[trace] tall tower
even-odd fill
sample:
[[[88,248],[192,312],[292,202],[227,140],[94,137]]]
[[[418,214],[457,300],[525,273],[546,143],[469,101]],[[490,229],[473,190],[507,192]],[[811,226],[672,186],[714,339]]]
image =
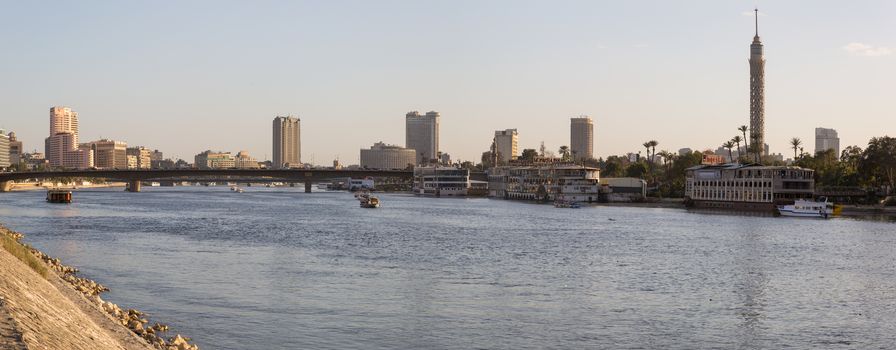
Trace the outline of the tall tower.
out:
[[[427,164],[431,161],[438,160],[439,144],[439,136],[440,114],[435,111],[431,111],[423,115],[416,111],[406,113],[406,148],[414,149],[417,154],[417,164]]]
[[[272,166],[276,169],[294,167],[301,167],[300,127],[300,119],[296,117],[286,116],[276,116],[273,121],[273,135]]]
[[[584,116],[571,118],[570,149],[573,154],[575,160],[586,160],[594,157],[593,148],[593,138],[594,134],[593,129],[593,121],[591,117],[582,115]]]
[[[750,57],[749,61],[750,71],[750,144],[755,147],[756,161],[759,162],[759,155],[763,154],[765,150],[764,125],[764,70],[765,60],[763,54],[763,47],[758,34],[758,9],[755,9],[755,25],[756,31],[750,49]]]

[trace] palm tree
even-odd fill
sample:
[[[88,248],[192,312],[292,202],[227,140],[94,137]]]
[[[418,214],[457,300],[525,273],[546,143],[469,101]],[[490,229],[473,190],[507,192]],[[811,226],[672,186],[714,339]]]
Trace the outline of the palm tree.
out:
[[[738,150],[739,156],[740,158],[741,152],[740,143],[745,140],[743,140],[740,135],[736,135],[731,141],[736,144]]]
[[[653,157],[651,157],[651,161],[652,160],[654,159],[656,155],[656,151],[655,149],[658,144],[659,143],[655,140],[650,140],[652,141],[649,141],[651,148],[652,146]]]
[[[569,160],[570,156],[570,154],[569,147],[564,145],[559,148],[559,152],[563,161],[565,161]]]
[[[650,161],[649,157],[650,151],[650,147],[651,145],[649,141],[647,142],[645,142],[641,145],[644,146],[646,148],[647,152],[647,153],[646,157],[648,162]]]
[[[733,162],[733,159],[732,148],[736,145],[730,140],[722,144],[722,147],[727,149],[729,153],[729,162]]]
[[[792,147],[794,151],[794,160],[798,159],[797,158],[797,148],[802,149],[799,147],[802,143],[800,139],[800,138],[795,137],[791,139],[790,144]]]
[[[659,152],[659,157],[663,158],[664,164],[668,166],[674,156],[674,154],[668,151],[664,150]]]
[[[738,127],[738,130],[742,132],[743,137],[744,147],[745,151],[749,146],[749,142],[747,138],[746,134],[749,129],[748,126],[744,125],[740,125],[742,126]]]

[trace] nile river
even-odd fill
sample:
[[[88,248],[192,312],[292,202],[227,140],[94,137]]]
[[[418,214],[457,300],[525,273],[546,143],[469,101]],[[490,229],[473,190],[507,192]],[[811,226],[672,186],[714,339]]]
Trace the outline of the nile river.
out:
[[[301,188],[248,188],[241,195],[223,187],[144,188],[142,194],[111,190],[75,191],[73,205],[45,204],[43,192],[0,193],[0,222],[26,234],[26,242],[81,269],[82,274],[112,288],[103,298],[124,306],[137,308],[195,340],[203,349],[430,349],[743,348],[891,348],[896,342],[896,223],[848,219],[816,220],[695,213],[674,209],[651,209],[601,206],[571,209],[503,200],[422,198],[397,194],[381,194],[382,209],[362,209],[350,194],[341,192],[301,193]]]

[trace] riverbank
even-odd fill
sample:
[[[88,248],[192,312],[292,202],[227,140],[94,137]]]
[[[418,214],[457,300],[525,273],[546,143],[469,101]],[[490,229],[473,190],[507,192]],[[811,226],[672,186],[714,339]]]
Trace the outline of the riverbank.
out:
[[[0,307],[0,349],[122,349],[149,350],[153,349],[178,350],[199,350],[198,346],[189,343],[179,334],[166,340],[161,337],[168,330],[168,326],[157,323],[151,326],[145,314],[135,309],[122,309],[117,305],[103,300],[99,295],[109,289],[91,280],[77,276],[77,269],[64,265],[60,261],[20,242],[23,236],[0,225],[0,239],[4,245],[0,252]]]

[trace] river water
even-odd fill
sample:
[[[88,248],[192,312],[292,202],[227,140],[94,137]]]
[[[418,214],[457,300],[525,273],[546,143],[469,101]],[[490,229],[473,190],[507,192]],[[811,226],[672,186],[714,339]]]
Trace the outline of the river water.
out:
[[[339,192],[301,193],[301,189],[249,187],[241,195],[224,188],[145,188],[141,194],[109,190],[76,191],[73,205],[45,204],[42,192],[0,193],[0,222],[26,234],[26,242],[81,269],[83,275],[112,288],[103,298],[124,306],[137,308],[195,340],[203,349],[425,349],[748,348],[891,348],[896,342],[896,223],[839,218],[830,220],[796,219],[607,206],[570,209],[503,200],[423,198],[398,194],[382,194],[382,209],[361,209],[351,194]]]

